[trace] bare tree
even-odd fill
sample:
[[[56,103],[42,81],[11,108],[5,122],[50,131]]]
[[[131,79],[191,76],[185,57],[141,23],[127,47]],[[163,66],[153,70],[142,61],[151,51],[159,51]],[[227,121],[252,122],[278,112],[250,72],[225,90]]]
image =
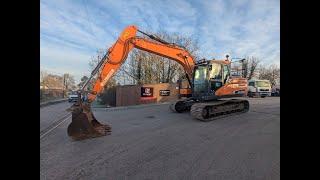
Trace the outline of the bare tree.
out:
[[[259,59],[255,57],[251,57],[249,60],[250,68],[249,72],[248,79],[251,79],[255,74],[256,69],[260,61]]]
[[[94,70],[94,69],[104,56],[106,54],[107,50],[108,49],[99,49],[95,52],[97,53],[93,56],[91,58],[89,62],[89,66],[91,71]]]
[[[71,75],[67,73],[63,75],[64,79],[64,86],[66,90],[74,90],[76,87],[75,83],[74,76]]]
[[[262,67],[260,68],[259,79],[265,79],[270,81],[272,86],[274,86],[278,83],[276,82],[279,81],[280,77],[280,68],[276,65],[273,64],[268,67]]]
[[[48,75],[49,74],[45,71],[40,71],[40,86],[44,86],[42,87],[47,86],[45,80],[44,82],[45,79]]]
[[[89,78],[87,76],[83,76],[80,80],[79,84],[77,85],[79,89],[81,89],[85,83]]]
[[[43,84],[47,86],[48,88],[53,89],[63,89],[63,77],[58,75],[50,74],[46,75],[48,76],[43,77]]]
[[[127,70],[126,75],[133,79],[134,84],[160,83],[164,83],[175,82],[180,78],[184,78],[185,74],[183,67],[178,63],[161,56],[143,51],[135,49],[130,55],[128,60],[123,66],[120,70]],[[183,47],[189,51],[194,57],[196,60],[198,57],[198,46],[197,41],[189,37],[185,37],[175,34],[170,34],[163,32],[159,32],[156,36],[168,42],[170,42]]]
[[[242,70],[243,74],[242,72],[243,77],[250,79],[248,80],[252,79],[255,75],[257,68],[257,67],[260,62],[260,61],[257,57],[251,56],[252,57],[247,57],[242,63]]]

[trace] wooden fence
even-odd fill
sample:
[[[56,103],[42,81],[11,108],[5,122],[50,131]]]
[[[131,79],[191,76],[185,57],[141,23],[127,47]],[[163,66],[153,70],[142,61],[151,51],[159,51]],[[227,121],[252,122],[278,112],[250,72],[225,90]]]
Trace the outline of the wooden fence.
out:
[[[58,89],[40,89],[40,102],[42,102],[50,100],[61,99],[65,97],[66,99],[66,92],[62,91],[64,90]]]

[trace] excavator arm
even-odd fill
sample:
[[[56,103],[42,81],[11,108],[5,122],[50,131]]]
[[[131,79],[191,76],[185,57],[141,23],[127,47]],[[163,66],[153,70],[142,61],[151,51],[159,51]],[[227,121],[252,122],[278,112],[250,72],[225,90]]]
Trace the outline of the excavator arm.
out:
[[[195,65],[195,61],[191,54],[184,48],[175,44],[167,42],[157,37],[138,30],[136,26],[128,26],[121,34],[115,43],[108,50],[106,55],[105,55],[91,74],[91,76],[84,86],[83,89],[91,82],[93,77],[97,75],[97,76],[93,81],[93,86],[92,91],[88,93],[88,103],[83,103],[79,97],[79,103],[74,105],[69,109],[72,113],[72,122],[68,127],[68,135],[74,139],[77,140],[107,135],[111,133],[111,127],[108,125],[104,125],[98,122],[93,115],[90,104],[103,89],[105,85],[108,81],[118,70],[125,61],[130,51],[135,48],[167,58],[177,62],[183,67],[186,73],[186,76],[189,82],[190,86],[192,86],[191,81],[193,70]],[[138,31],[148,36],[151,39],[140,37],[136,35]]]
[[[188,51],[183,48],[173,44],[168,43],[152,35],[149,35],[140,31],[145,34],[157,41],[155,41],[140,37],[136,36],[138,30],[136,26],[128,26],[122,33],[114,45],[108,50],[107,55],[102,61],[102,67],[98,76],[96,80],[93,85],[93,90],[89,93],[88,98],[91,103],[96,97],[96,95],[100,93],[105,85],[108,81],[117,71],[125,61],[130,51],[135,48],[167,58],[177,62],[183,67],[186,73],[186,76],[189,80],[190,86],[191,84],[190,79],[192,75],[195,62],[192,56]]]

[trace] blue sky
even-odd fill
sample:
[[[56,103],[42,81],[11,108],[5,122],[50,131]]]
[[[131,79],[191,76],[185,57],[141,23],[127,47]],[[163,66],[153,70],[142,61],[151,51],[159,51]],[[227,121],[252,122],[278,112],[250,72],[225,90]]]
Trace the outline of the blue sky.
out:
[[[163,0],[59,0],[40,0],[40,62],[41,70],[61,74],[67,72],[73,74],[78,81],[83,75],[89,75],[89,63],[90,57],[94,56],[97,49],[108,48],[114,43],[121,32],[126,26],[133,24],[143,31],[153,32],[164,31],[193,37],[199,42],[200,48],[200,56],[208,59],[212,58],[221,59],[227,53],[234,57],[256,56],[260,58],[265,65],[274,64],[280,64],[280,0],[274,0]]]

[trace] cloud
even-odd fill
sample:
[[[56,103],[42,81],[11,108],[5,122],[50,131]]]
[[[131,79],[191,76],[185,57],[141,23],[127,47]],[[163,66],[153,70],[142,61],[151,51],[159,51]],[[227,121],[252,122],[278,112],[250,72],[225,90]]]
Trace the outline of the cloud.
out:
[[[40,5],[40,13],[41,67],[54,69],[60,71],[73,72],[80,76],[89,68],[88,63],[91,56],[95,55],[95,51],[100,48],[108,48],[114,43],[121,32],[127,25],[136,24],[142,31],[153,32],[166,31],[170,33],[175,33],[196,38],[200,45],[200,55],[209,59],[214,56],[216,59],[223,58],[224,54],[229,53],[234,57],[256,56],[260,58],[264,64],[276,63],[280,63],[280,4],[279,0],[208,0],[201,1],[183,0],[177,0],[173,1],[169,0],[158,1],[136,0],[129,1],[121,0],[116,1],[110,0],[90,0],[75,1],[53,0],[41,0]]]
[[[215,2],[208,1],[204,1],[202,5],[203,9],[202,15],[206,18],[200,25],[201,34],[206,38],[201,39],[203,54],[209,55],[214,53],[221,57],[226,51],[231,51],[230,53],[234,56],[249,56],[253,55],[258,57],[265,62],[273,62],[275,57],[279,57],[280,41],[279,34],[280,36],[280,18],[279,1],[213,1]],[[273,55],[272,53],[277,53],[277,55]],[[204,49],[207,49],[206,53]]]
[[[40,51],[40,62],[41,70],[45,70],[60,74],[69,73],[75,76],[76,81],[80,80],[83,75],[88,74],[89,74],[88,62],[92,55],[88,53],[84,53],[80,51],[75,50],[72,48],[67,48],[69,47],[63,48],[50,44],[48,44],[41,42]]]

